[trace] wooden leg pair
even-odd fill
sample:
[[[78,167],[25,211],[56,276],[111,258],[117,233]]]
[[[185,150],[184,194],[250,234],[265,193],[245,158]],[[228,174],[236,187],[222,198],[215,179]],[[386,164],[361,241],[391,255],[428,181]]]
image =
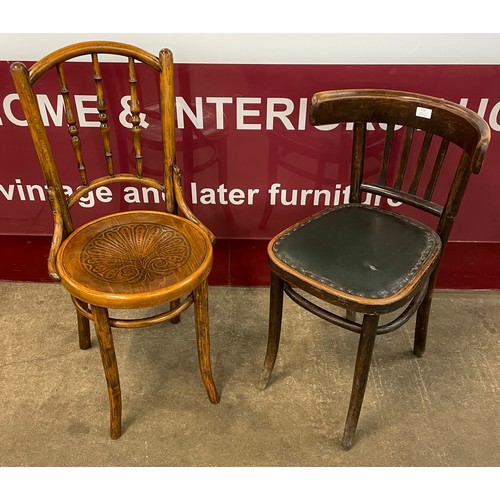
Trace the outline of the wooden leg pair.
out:
[[[369,372],[380,315],[371,315],[365,314],[363,318],[355,365],[351,396],[342,441],[342,447],[348,451],[353,445],[354,437],[359,419],[365,391],[367,384]],[[263,390],[267,385],[275,363],[278,351],[281,333],[284,282],[272,272],[271,280],[269,334],[266,355],[258,387]],[[430,287],[418,311],[415,332],[414,354],[421,357],[425,350],[428,323],[433,287]]]
[[[105,307],[91,306],[92,316],[99,345],[108,391],[110,406],[110,434],[112,439],[117,439],[122,435],[121,426],[122,402],[119,375],[108,311]],[[220,399],[212,375],[210,356],[209,324],[208,313],[208,287],[206,281],[193,291],[195,320],[199,366],[202,380],[211,403],[216,404]],[[88,349],[91,345],[89,320],[77,311],[79,331],[80,349]],[[179,322],[179,316],[170,321]],[[175,306],[176,302],[171,305]]]

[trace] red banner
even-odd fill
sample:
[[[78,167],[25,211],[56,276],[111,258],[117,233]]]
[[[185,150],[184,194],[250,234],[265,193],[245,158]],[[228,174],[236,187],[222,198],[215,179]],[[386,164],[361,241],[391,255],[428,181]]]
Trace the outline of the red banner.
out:
[[[351,133],[349,126],[328,127],[328,131],[308,125],[308,114],[311,95],[317,91],[346,88],[383,88],[405,90],[437,96],[465,105],[485,118],[492,130],[492,141],[482,173],[472,178],[452,235],[452,241],[500,242],[500,205],[497,201],[500,184],[500,171],[495,167],[500,160],[500,149],[496,139],[500,126],[500,66],[490,65],[278,65],[229,64],[176,64],[177,162],[183,170],[185,195],[193,210],[221,239],[267,239],[293,222],[323,207],[337,204],[347,199],[348,174],[342,163],[332,161],[331,144],[338,144],[342,135]],[[0,234],[38,235],[52,233],[52,220],[46,197],[44,182],[9,71],[9,62],[0,62],[0,136],[3,165],[0,171]],[[158,193],[147,189],[126,186],[112,192],[107,186],[79,201],[82,219],[91,207],[106,213],[127,206],[131,208],[146,206],[161,209],[161,198]],[[148,83],[142,89],[143,133],[146,144],[145,158],[150,160],[149,165],[159,165],[158,111],[148,103]],[[39,102],[50,133],[65,125],[62,101],[52,97],[58,83],[51,81],[37,89]],[[96,132],[97,120],[92,86],[79,88],[74,98],[83,143],[86,136]],[[110,124],[126,135],[130,126],[124,109],[129,89],[117,86],[109,101]],[[77,187],[77,175],[73,160],[62,146],[55,154],[68,163],[66,169],[72,173],[66,187],[68,194]],[[130,161],[131,138],[119,142],[116,137],[115,156],[125,169]],[[85,151],[87,164],[102,162],[102,151]],[[105,70],[111,77],[119,65],[107,62]],[[81,63],[73,63],[71,71],[78,75]],[[376,198],[366,201],[376,203]]]

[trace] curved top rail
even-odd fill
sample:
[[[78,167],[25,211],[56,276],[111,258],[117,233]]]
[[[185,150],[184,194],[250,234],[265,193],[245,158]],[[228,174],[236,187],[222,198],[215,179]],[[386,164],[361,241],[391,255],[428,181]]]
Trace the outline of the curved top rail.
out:
[[[29,70],[29,77],[32,84],[35,82],[46,72],[57,65],[68,60],[84,55],[99,53],[131,57],[140,61],[159,71],[161,70],[159,58],[148,52],[138,47],[120,42],[106,41],[85,41],[66,46],[55,51],[47,55],[31,66]]]
[[[314,125],[322,125],[347,121],[368,121],[383,122],[390,121],[394,123],[404,124],[411,118],[417,124],[415,116],[415,107],[431,107],[449,118],[453,116],[455,120],[442,120],[441,133],[465,148],[471,159],[471,168],[474,173],[479,173],[490,139],[490,129],[486,122],[475,112],[459,104],[440,98],[411,92],[381,89],[346,89],[344,90],[330,90],[318,92],[313,96],[310,114],[310,122]],[[474,138],[462,132],[462,127],[458,125],[458,120],[467,127],[474,130]],[[399,104],[391,107],[387,104]]]

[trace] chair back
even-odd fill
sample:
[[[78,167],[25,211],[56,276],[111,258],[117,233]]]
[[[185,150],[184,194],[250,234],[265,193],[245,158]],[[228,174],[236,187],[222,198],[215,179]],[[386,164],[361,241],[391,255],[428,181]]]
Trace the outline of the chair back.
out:
[[[480,171],[490,139],[490,129],[481,117],[469,109],[446,100],[414,93],[388,90],[363,89],[318,92],[313,96],[310,118],[310,123],[317,126],[344,123],[352,124],[352,141],[350,203],[360,203],[364,192],[396,200],[425,211],[439,218],[436,229],[443,242],[447,240],[471,174]],[[376,169],[373,168],[373,150],[379,151]],[[438,191],[446,195],[437,201],[435,196]],[[380,143],[378,148],[373,148],[373,141]],[[365,168],[369,159],[371,168]]]
[[[92,41],[74,44],[55,51],[38,61],[28,69],[24,63],[12,63],[11,71],[45,178],[56,226],[62,225],[63,238],[75,230],[70,210],[80,200],[98,188],[118,183],[136,184],[163,192],[165,210],[170,213],[176,211],[173,179],[175,164],[174,89],[172,52],[164,48],[157,57],[139,48],[126,44],[107,41]],[[150,116],[142,106],[142,100],[152,87],[155,91],[155,105],[147,108],[155,111],[156,139],[162,144],[160,165],[147,165],[143,145],[144,133],[151,124]],[[62,116],[66,139],[58,137],[61,127],[48,127],[48,101],[52,107],[52,115]],[[69,192],[61,180],[70,171],[76,172],[77,186]],[[102,151],[101,160],[90,166],[86,158],[99,158],[98,149]],[[57,154],[63,142],[67,143],[68,149],[62,156]],[[115,102],[119,90],[126,94],[119,103]],[[127,134],[126,146],[118,138],[118,134]],[[48,89],[59,95],[48,97]],[[147,177],[148,168],[157,175]],[[114,64],[102,64],[111,58]],[[74,60],[88,63],[75,65]],[[148,104],[151,98],[147,94]]]

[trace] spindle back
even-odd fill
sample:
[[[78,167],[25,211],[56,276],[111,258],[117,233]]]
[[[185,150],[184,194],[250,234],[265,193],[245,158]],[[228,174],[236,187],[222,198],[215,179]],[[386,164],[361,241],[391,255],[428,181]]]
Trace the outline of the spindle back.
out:
[[[100,187],[118,183],[137,184],[160,191],[164,196],[164,210],[170,214],[176,210],[176,197],[174,184],[175,154],[174,93],[173,55],[168,49],[163,49],[157,57],[137,47],[117,42],[94,41],[74,44],[55,51],[40,60],[28,69],[24,63],[14,63],[10,68],[35,146],[36,152],[46,180],[49,198],[56,221],[61,220],[66,236],[74,230],[70,209],[83,197]],[[54,80],[58,82],[60,97],[56,98],[56,103],[62,101],[68,141],[72,146],[74,167],[78,172],[79,185],[69,196],[60,180],[70,167],[66,163],[60,164],[56,159],[54,143],[55,135],[47,126],[47,119],[42,116],[37,92],[44,93],[49,89],[54,90]],[[159,116],[158,139],[162,145],[162,165],[151,166],[151,170],[162,173],[159,177],[148,177],[144,157],[143,136],[145,128],[149,125],[141,101],[144,92],[140,76],[152,84],[158,94],[155,111]],[[72,88],[82,89],[84,79],[88,79],[87,89],[92,88],[96,99],[85,96],[85,117],[90,113],[97,117],[91,127],[99,128],[100,144],[96,144],[95,137],[90,145],[84,144],[82,129],[82,114],[75,108],[77,95]],[[130,147],[125,149],[133,158],[124,160],[123,145],[119,143],[112,125],[117,123],[116,119],[110,120],[110,109],[113,109],[113,118],[118,113],[122,118],[122,128],[128,128]],[[126,88],[129,95],[122,99],[120,110],[110,99],[120,88]],[[93,156],[96,149],[102,149],[102,162],[89,168],[86,155]],[[104,64],[120,69],[107,71],[109,78],[105,78]],[[79,64],[79,71],[72,82],[70,76],[75,77],[75,66],[71,66],[76,59]],[[118,85],[117,78],[125,76],[125,87]],[[145,76],[146,70],[152,70],[152,75]],[[132,165],[131,173],[124,167],[124,162],[126,167]],[[113,62],[107,63],[109,57],[113,57]],[[85,68],[82,59],[86,62]]]
[[[490,138],[490,130],[485,121],[471,110],[446,100],[419,94],[399,91],[370,89],[319,92],[314,95],[310,115],[310,122],[315,126],[342,123],[353,123],[350,198],[350,202],[359,203],[363,192],[391,198],[425,211],[439,218],[436,230],[444,243],[447,239],[471,174],[479,174]],[[386,135],[378,169],[374,177],[371,163],[369,178],[364,171],[369,132],[377,124],[377,140],[381,140],[379,129]],[[451,181],[444,200],[435,201],[436,186],[446,170]],[[403,137],[401,148],[394,147],[396,134]]]

